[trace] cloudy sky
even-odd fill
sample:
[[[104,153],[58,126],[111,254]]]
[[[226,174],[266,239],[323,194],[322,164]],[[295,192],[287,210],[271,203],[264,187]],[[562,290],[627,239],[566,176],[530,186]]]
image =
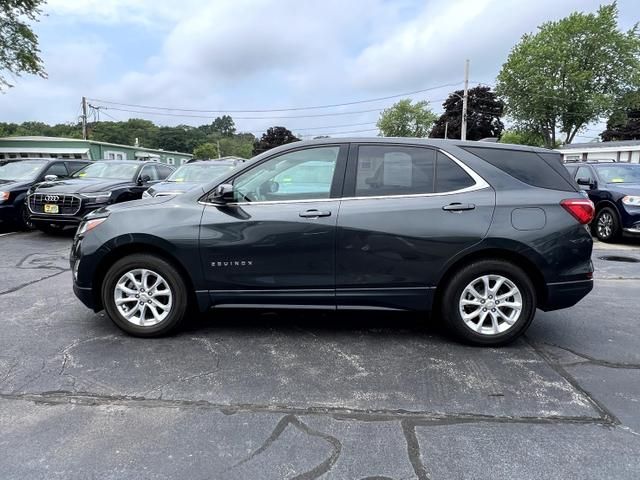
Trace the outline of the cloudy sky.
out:
[[[471,59],[471,84],[493,82],[510,49],[524,33],[534,31],[541,22],[562,17],[576,10],[596,11],[599,0],[308,0],[49,0],[40,23],[36,26],[49,79],[22,77],[13,81],[17,85],[0,96],[0,121],[38,120],[52,123],[77,121],[81,97],[85,94],[93,105],[102,105],[100,119],[146,118],[165,125],[208,123],[220,111],[273,110],[352,102],[429,89],[410,97],[429,100],[437,112],[448,92],[462,87],[464,58]],[[283,125],[302,135],[348,134],[374,135],[379,110],[395,102],[395,98],[338,107],[280,112],[232,113],[239,130],[259,133],[270,125]],[[640,1],[618,0],[621,27],[627,29],[640,19]],[[115,104],[104,102],[176,108],[182,111],[156,110]],[[583,141],[598,134],[601,129],[595,126],[583,133]]]

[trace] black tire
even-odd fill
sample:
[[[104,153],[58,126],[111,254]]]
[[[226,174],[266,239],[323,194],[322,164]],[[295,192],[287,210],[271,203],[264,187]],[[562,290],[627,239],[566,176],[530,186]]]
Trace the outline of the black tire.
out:
[[[178,270],[168,262],[158,256],[146,254],[134,254],[122,258],[114,263],[107,272],[102,283],[101,294],[102,303],[107,314],[120,329],[133,336],[140,337],[156,337],[165,335],[178,328],[185,318],[188,307],[189,297],[185,282]],[[159,274],[166,282],[171,292],[172,303],[166,318],[151,326],[142,326],[136,325],[125,318],[117,308],[114,296],[116,285],[123,275],[136,269],[147,269]]]
[[[525,332],[531,323],[536,312],[536,294],[534,286],[528,275],[520,268],[511,262],[489,259],[476,261],[462,268],[453,275],[444,287],[439,306],[445,323],[454,334],[463,341],[470,344],[481,346],[495,346],[504,345],[513,341]],[[520,292],[522,308],[520,314],[512,325],[500,333],[479,333],[468,326],[462,318],[461,303],[463,292],[468,285],[486,275],[499,275],[514,284]],[[489,311],[483,324],[487,327],[480,328],[490,328],[492,315]],[[502,312],[512,312],[508,307],[500,307]],[[494,300],[485,300],[492,303],[497,297],[492,296]],[[477,307],[471,306],[472,312]],[[484,307],[480,306],[481,313]],[[500,288],[508,288],[504,286]]]
[[[31,221],[29,217],[29,211],[26,204],[23,204],[20,208],[18,218],[18,227],[22,230],[27,231],[31,231],[35,229],[35,225]]]
[[[593,233],[601,242],[615,242],[620,238],[621,230],[618,214],[613,208],[607,207],[603,207],[597,214],[593,221]]]

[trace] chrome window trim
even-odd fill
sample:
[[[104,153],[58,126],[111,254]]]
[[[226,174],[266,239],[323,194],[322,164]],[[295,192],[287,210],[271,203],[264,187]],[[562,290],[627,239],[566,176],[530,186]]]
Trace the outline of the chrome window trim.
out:
[[[361,196],[328,198],[308,199],[292,200],[265,201],[253,202],[238,202],[219,204],[200,200],[198,203],[202,205],[225,206],[263,205],[286,204],[313,203],[360,200],[373,200],[388,199],[411,198],[434,197],[452,195],[471,192],[485,189],[490,187],[489,183],[484,180],[485,179],[468,166],[451,154],[441,149],[434,149],[443,154],[453,161],[465,171],[474,181],[474,185],[453,191],[416,194],[383,195],[375,196]]]

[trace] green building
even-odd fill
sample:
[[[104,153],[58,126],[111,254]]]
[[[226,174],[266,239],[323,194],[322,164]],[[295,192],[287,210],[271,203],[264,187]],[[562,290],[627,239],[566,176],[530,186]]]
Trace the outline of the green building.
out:
[[[23,158],[62,158],[100,160],[104,159],[117,160],[154,160],[171,165],[179,166],[191,159],[192,155],[187,153],[167,151],[136,146],[128,146],[90,140],[37,136],[0,137],[0,159]]]

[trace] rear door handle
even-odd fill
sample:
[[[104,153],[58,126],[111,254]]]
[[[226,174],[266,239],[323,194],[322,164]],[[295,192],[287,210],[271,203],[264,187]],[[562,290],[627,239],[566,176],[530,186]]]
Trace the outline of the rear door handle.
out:
[[[304,211],[299,213],[299,216],[303,218],[310,218],[327,217],[331,215],[331,211],[322,211],[315,209],[309,209],[311,210]]]
[[[448,211],[462,211],[471,210],[475,209],[475,204],[450,203],[452,204],[450,204],[442,207],[443,210]]]

